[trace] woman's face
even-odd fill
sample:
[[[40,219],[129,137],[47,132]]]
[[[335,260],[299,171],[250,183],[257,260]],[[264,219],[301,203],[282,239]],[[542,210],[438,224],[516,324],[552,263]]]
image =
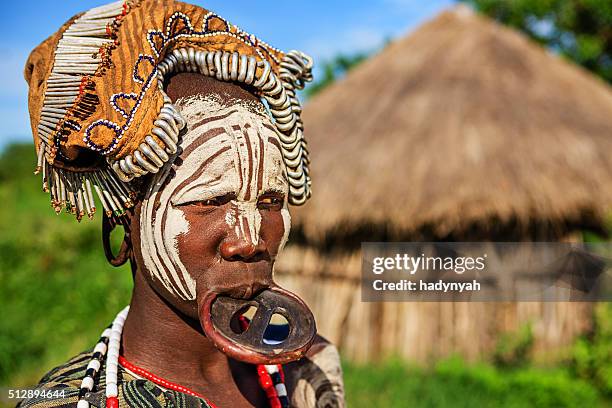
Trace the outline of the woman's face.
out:
[[[182,137],[181,150],[171,166],[167,166],[154,175],[142,202],[138,205],[133,227],[135,251],[138,267],[149,284],[172,305],[190,317],[198,318],[198,300],[211,291],[239,298],[248,298],[272,283],[272,272],[274,260],[286,241],[290,227],[290,218],[287,206],[288,185],[277,134],[261,103],[257,100],[210,93],[199,93],[174,99],[187,123],[187,130]],[[233,85],[228,85],[234,93],[246,92]]]

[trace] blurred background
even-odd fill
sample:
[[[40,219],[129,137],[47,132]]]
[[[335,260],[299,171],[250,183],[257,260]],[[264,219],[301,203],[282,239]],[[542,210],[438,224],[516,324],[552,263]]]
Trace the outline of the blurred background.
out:
[[[314,195],[307,205],[293,210],[292,238],[276,269],[279,282],[303,296],[315,313],[321,333],[339,346],[343,359],[348,404],[353,407],[475,407],[612,407],[612,306],[608,303],[363,303],[360,299],[360,241],[607,241],[611,227],[612,181],[612,0],[471,0],[467,2],[396,0],[281,3],[194,1],[281,49],[301,49],[317,61],[315,81],[303,94],[306,135],[311,152]],[[12,2],[4,5],[6,18],[1,29],[0,147],[0,388],[32,386],[51,368],[95,344],[100,332],[130,299],[131,279],[128,267],[112,268],[103,257],[99,217],[76,224],[72,216],[54,215],[37,177],[27,109],[27,88],[21,72],[29,52],[71,16],[104,2],[91,0]]]

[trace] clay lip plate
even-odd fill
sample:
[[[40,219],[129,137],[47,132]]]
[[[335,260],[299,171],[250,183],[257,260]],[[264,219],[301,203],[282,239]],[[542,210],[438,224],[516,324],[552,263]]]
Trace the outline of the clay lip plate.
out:
[[[316,333],[316,324],[313,314],[303,301],[294,294],[278,286],[274,286],[260,292],[251,299],[237,299],[219,295],[212,292],[206,295],[200,309],[200,322],[206,335],[221,352],[237,360],[253,364],[282,364],[302,358],[313,343]],[[279,314],[287,319],[289,327],[289,333],[286,339],[281,342],[272,344],[264,342],[264,334],[273,314]],[[247,329],[242,332],[237,332],[231,328],[232,321],[240,312],[244,312],[249,306],[255,306],[257,310]]]

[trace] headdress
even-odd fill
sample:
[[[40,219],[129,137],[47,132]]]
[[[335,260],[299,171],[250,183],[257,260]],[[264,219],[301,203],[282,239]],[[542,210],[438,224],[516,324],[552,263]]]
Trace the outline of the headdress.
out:
[[[133,204],[132,179],[156,172],[176,154],[180,131],[186,123],[163,90],[164,79],[177,72],[195,72],[221,80],[249,85],[266,101],[280,138],[289,184],[289,203],[296,205],[304,203],[310,195],[309,161],[300,117],[301,107],[295,91],[311,80],[312,59],[299,51],[284,53],[236,27],[214,13],[199,7],[171,0],[126,0],[95,8],[74,17],[31,53],[24,71],[29,85],[29,105],[33,135],[38,155],[37,170],[43,173],[43,190],[50,192],[52,204],[58,213],[63,208],[75,214],[79,220],[85,215],[92,217],[95,210],[93,192],[97,194],[108,215],[120,215]]]

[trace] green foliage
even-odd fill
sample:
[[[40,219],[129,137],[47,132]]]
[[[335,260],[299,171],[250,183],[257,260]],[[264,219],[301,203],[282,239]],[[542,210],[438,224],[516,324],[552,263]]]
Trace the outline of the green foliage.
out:
[[[395,360],[379,365],[356,365],[348,363],[344,364],[347,399],[348,407],[421,407],[425,408],[442,407],[466,408],[477,407],[506,407],[510,408],[537,407],[589,407],[606,406],[606,400],[600,399],[597,389],[586,381],[572,377],[571,373],[564,369],[500,369],[488,364],[467,364],[458,357],[439,362],[433,370],[425,370],[405,365]]]
[[[608,0],[603,1],[599,0],[462,0],[472,5],[478,10],[490,16],[503,23],[521,30],[537,41],[558,52],[598,75],[607,81],[612,83],[612,37],[610,29],[612,25],[612,2]]]
[[[305,91],[306,96],[310,97],[318,93],[325,88],[330,85],[343,76],[350,70],[358,65],[369,57],[369,53],[358,53],[351,55],[338,55],[329,61],[323,62],[322,77],[312,84],[307,87]]]
[[[93,221],[85,220],[78,224],[72,215],[62,214],[55,216],[50,206],[48,195],[41,191],[40,177],[32,174],[35,165],[34,148],[30,145],[13,145],[8,147],[0,157],[0,246],[0,309],[3,313],[0,328],[0,385],[33,385],[50,368],[65,361],[69,357],[94,345],[102,329],[108,325],[116,312],[130,300],[131,276],[128,269],[116,270],[107,264],[101,246],[99,213]]]
[[[579,377],[590,381],[597,385],[603,393],[612,398],[612,303],[601,303],[596,306],[594,313],[594,328],[591,334],[578,340],[574,346],[573,351],[573,367],[576,373]]]
[[[501,335],[497,342],[493,357],[494,361],[500,366],[509,367],[517,367],[526,365],[530,356],[529,356],[534,340],[533,331],[531,325],[527,324],[520,328],[517,332],[505,333]]]

